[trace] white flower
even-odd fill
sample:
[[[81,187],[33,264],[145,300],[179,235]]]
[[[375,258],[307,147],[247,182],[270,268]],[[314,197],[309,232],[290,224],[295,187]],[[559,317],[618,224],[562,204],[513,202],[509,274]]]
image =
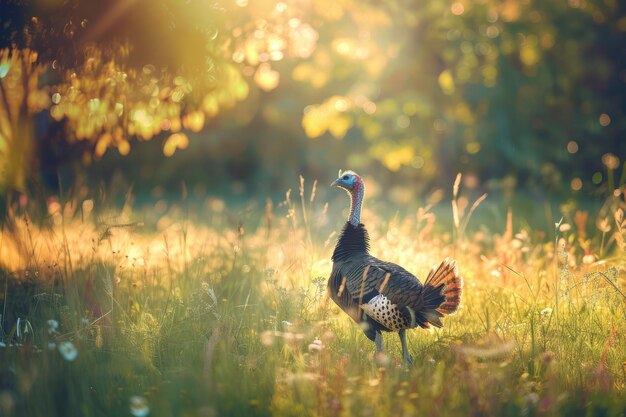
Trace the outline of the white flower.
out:
[[[138,417],[145,417],[149,415],[150,411],[149,405],[147,399],[141,396],[132,396],[130,399],[130,411],[133,416]]]
[[[595,256],[592,254],[588,254],[582,257],[584,258],[582,259],[583,263],[584,264],[588,265],[594,263],[595,261]]]
[[[316,339],[310,344],[309,344],[308,348],[310,352],[318,352],[322,350],[324,346],[323,345],[322,341],[318,339]]]
[[[59,324],[56,320],[52,319],[51,319],[47,321],[48,326],[48,330],[50,334],[56,333],[58,329],[59,325]]]
[[[70,361],[70,362],[75,360],[78,354],[78,351],[74,345],[71,341],[67,341],[65,342],[61,342],[58,346],[59,351],[65,360]]]
[[[288,327],[292,326],[292,323],[288,321],[284,320],[282,322],[283,326]]]
[[[48,350],[54,350],[56,347],[56,343],[54,342],[48,342],[47,346]]]
[[[86,318],[82,318],[81,320],[81,324],[86,327],[90,325],[90,320]]]
[[[553,310],[549,307],[545,307],[540,313],[542,316],[546,316],[551,314]]]

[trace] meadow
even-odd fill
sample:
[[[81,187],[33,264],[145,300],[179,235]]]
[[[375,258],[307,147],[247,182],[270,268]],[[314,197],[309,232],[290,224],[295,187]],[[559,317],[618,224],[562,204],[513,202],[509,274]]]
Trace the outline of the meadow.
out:
[[[382,1],[324,0],[0,0],[0,409],[0,417],[437,416],[567,416],[626,417],[626,1],[599,0],[386,0]],[[399,336],[387,333],[381,355],[359,327],[329,299],[327,289],[333,248],[349,211],[345,194],[329,187],[338,168],[354,170],[364,177],[366,193],[361,219],[370,232],[372,255],[398,264],[422,279],[446,258],[455,258],[465,283],[461,308],[438,329],[408,331],[412,366],[403,365]]]
[[[624,276],[626,240],[625,195],[617,190],[595,213],[564,205],[551,227],[532,229],[519,214],[502,204],[465,195],[458,179],[448,199],[425,200],[424,207],[404,213],[382,213],[373,202],[362,215],[372,238],[372,254],[400,264],[421,278],[445,257],[456,258],[465,283],[461,311],[445,320],[443,329],[410,331],[409,348],[415,360],[411,367],[402,366],[398,336],[385,335],[385,353],[379,356],[359,328],[326,297],[326,282],[331,266],[330,256],[345,213],[315,196],[316,184],[302,180],[280,203],[233,212],[224,201],[212,197],[193,209],[184,199],[175,205],[161,202],[152,210],[134,208],[130,197],[122,208],[114,211],[85,196],[48,200],[48,214],[33,222],[25,197],[10,208],[0,236],[2,312],[4,331],[0,335],[0,415],[7,416],[399,416],[485,416],[624,416],[626,412],[626,336]],[[495,211],[504,221],[493,221]]]

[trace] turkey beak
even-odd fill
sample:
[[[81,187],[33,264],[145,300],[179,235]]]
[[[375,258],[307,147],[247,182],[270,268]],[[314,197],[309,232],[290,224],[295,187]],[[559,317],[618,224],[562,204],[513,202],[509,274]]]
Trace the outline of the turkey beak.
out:
[[[334,181],[329,185],[332,187],[338,187],[339,185],[339,179],[338,179]]]

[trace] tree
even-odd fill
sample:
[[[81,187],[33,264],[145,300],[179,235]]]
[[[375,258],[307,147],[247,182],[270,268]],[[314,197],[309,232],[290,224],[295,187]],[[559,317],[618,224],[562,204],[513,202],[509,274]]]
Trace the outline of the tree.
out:
[[[626,42],[623,4],[596,0],[549,3],[538,0],[488,0],[356,2],[352,0],[228,2],[150,0],[89,2],[84,0],[11,2],[3,6],[2,61],[3,102],[0,157],[6,167],[0,185],[21,190],[34,163],[33,115],[49,112],[48,123],[63,124],[68,141],[83,152],[84,164],[102,157],[110,147],[125,155],[140,141],[163,138],[163,153],[168,157],[189,145],[190,133],[200,131],[238,103],[245,122],[236,135],[245,143],[286,139],[259,138],[259,122],[294,137],[333,138],[325,163],[390,173],[425,184],[445,178],[448,183],[459,169],[484,180],[511,176],[531,184],[541,182],[555,189],[563,188],[563,178],[579,185],[602,179],[602,156],[611,161],[612,170],[619,168],[624,150],[626,88],[621,60]],[[262,147],[256,151],[263,167],[290,156],[281,145],[268,155]],[[29,63],[28,72],[22,71],[19,62]]]
[[[262,89],[271,90],[278,84],[278,75],[267,62],[288,55],[303,56],[316,40],[300,30],[308,27],[295,22],[285,11],[244,8],[245,4],[227,6],[202,0],[186,2],[171,0],[115,1],[95,2],[72,0],[45,2],[10,2],[1,7],[6,20],[0,44],[3,48],[0,63],[3,100],[0,158],[4,166],[0,183],[1,188],[24,189],[29,171],[34,174],[34,115],[43,110],[49,111],[50,123],[64,123],[69,142],[86,142],[84,160],[98,159],[112,146],[125,156],[130,151],[131,139],[148,140],[162,133],[169,134],[162,152],[168,157],[189,144],[184,129],[197,133],[203,128],[206,120],[247,97],[250,85],[244,78],[242,60],[246,60],[248,69],[256,67],[252,80]],[[269,13],[265,19],[249,19],[250,13]]]

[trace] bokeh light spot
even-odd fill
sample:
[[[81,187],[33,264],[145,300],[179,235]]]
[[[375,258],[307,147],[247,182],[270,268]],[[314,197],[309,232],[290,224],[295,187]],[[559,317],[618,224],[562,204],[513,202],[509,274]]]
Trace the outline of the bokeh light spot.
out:
[[[373,102],[368,100],[364,102],[362,107],[365,113],[371,115],[375,113],[377,108],[376,104]]]
[[[495,38],[499,35],[500,31],[496,25],[491,25],[487,27],[486,31],[486,35],[490,38]]]
[[[403,114],[397,117],[395,123],[397,127],[401,129],[405,129],[409,127],[410,125],[410,118]]]
[[[572,140],[573,141],[569,141],[567,145],[567,151],[571,154],[575,154],[579,149],[577,142]]]
[[[615,170],[619,168],[620,162],[619,158],[615,155],[611,153],[605,153],[602,157],[601,159],[603,164],[610,170]]]
[[[458,2],[454,2],[451,6],[450,9],[453,14],[457,16],[461,15],[464,13],[465,9],[462,3],[457,1]]]
[[[277,71],[273,70],[269,64],[263,62],[257,69],[254,76],[254,80],[258,87],[267,92],[268,92],[274,89],[278,86],[280,79],[280,75]]]
[[[609,115],[605,113],[602,113],[599,117],[599,121],[600,125],[604,127],[608,126],[611,122],[611,119]]]
[[[454,93],[455,89],[455,85],[454,80],[452,74],[450,70],[445,70],[439,74],[438,81],[440,86],[444,94],[450,95]]]
[[[424,165],[424,159],[420,156],[416,156],[413,160],[411,164],[411,166],[417,169],[421,169]]]
[[[163,148],[163,152],[166,157],[171,157],[176,151],[176,149],[186,149],[189,143],[188,137],[183,133],[175,133],[170,135],[166,141]]]
[[[603,174],[600,172],[595,172],[592,177],[592,182],[597,185],[601,183],[603,179]]]
[[[119,151],[120,155],[125,156],[129,154],[131,147],[130,149],[130,145],[128,141],[124,140],[117,145],[118,153]]]
[[[479,142],[474,141],[472,142],[467,143],[466,147],[466,151],[470,154],[475,154],[479,152],[481,148],[481,146]]]

